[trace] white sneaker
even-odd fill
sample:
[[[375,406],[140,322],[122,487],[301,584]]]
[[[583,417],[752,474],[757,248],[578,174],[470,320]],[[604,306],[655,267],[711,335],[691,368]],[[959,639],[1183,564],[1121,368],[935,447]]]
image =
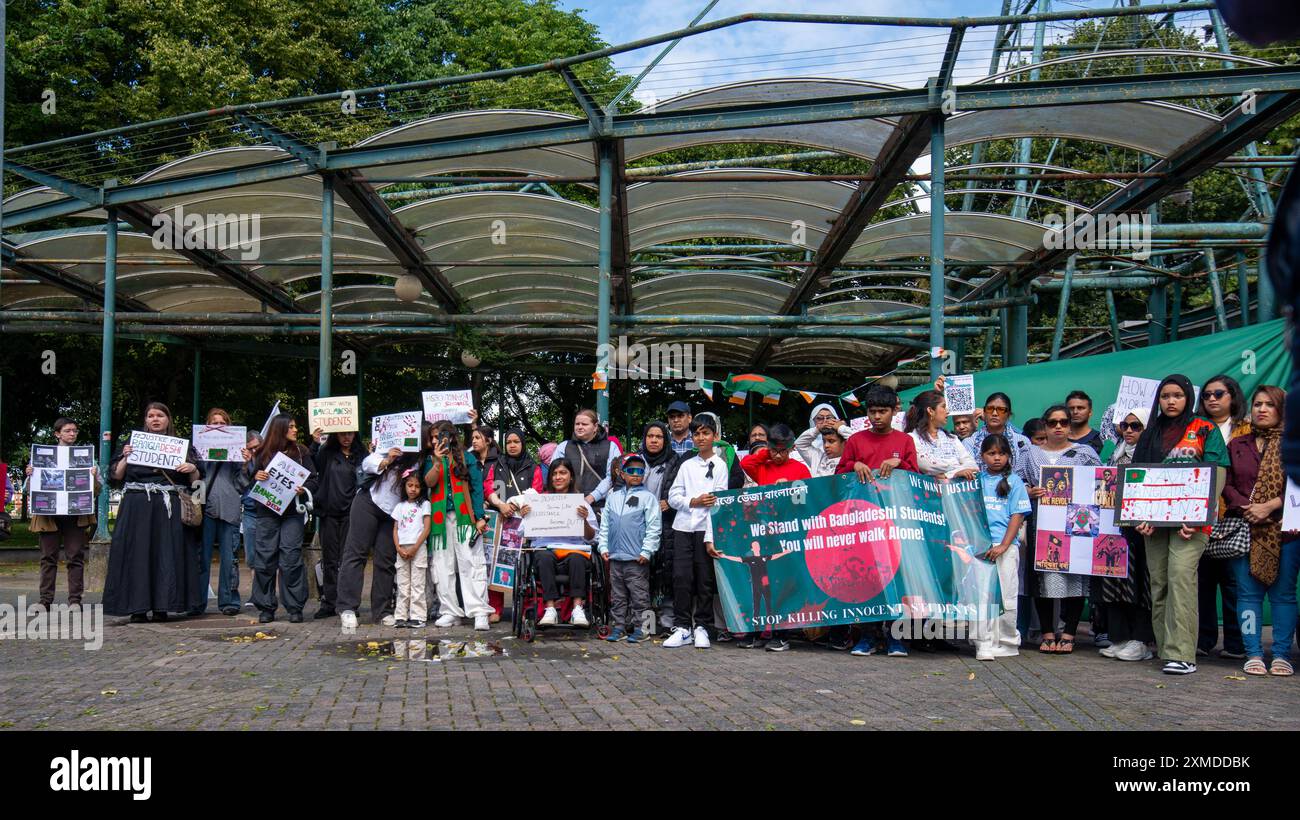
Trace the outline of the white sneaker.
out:
[[[488,631],[490,628],[489,617],[486,615],[476,615],[474,621],[474,629],[477,631]]]
[[[575,626],[586,627],[591,625],[582,606],[575,605],[572,610],[570,623]]]
[[[436,620],[434,626],[440,628],[449,628],[457,625],[459,619],[455,616],[449,613],[445,613]]]
[[[1005,644],[999,644],[993,648],[993,653],[996,658],[1018,657],[1020,655],[1018,647]]]
[[[340,616],[341,624],[342,629],[351,631],[356,629],[358,625],[358,621],[355,612],[350,611],[343,611]]]
[[[1115,644],[1111,644],[1099,650],[1099,654],[1104,657],[1111,658],[1115,658],[1118,648]]]
[[[538,623],[539,625],[550,626],[558,624],[558,613],[554,607],[546,607],[542,617]]]
[[[672,634],[663,642],[662,646],[669,648],[676,648],[688,645],[691,641],[692,637],[691,631],[684,628],[679,627],[674,629]]]
[[[388,627],[392,627],[396,624],[396,620],[394,615],[387,615],[382,618],[381,622],[384,626]]]
[[[980,646],[976,650],[976,660],[981,661],[991,661],[995,660],[996,656],[992,647]]]
[[[695,648],[710,648],[711,644],[706,629],[701,626],[697,626],[694,631],[693,638]]]
[[[1151,659],[1153,654],[1144,642],[1137,640],[1130,640],[1121,645],[1115,652],[1114,657],[1120,660],[1137,662]]]

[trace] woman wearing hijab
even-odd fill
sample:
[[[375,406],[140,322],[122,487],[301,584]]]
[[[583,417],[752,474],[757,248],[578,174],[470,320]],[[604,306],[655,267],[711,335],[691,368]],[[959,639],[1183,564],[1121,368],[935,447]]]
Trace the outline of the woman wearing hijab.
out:
[[[522,547],[519,510],[510,500],[530,489],[541,492],[544,486],[543,470],[528,453],[524,433],[521,429],[511,428],[505,431],[502,441],[505,451],[497,455],[485,473],[484,488],[488,503],[501,514],[501,544],[502,548],[518,550]],[[494,610],[488,621],[499,622],[504,606],[504,592],[488,589],[488,604]]]
[[[1150,588],[1144,542],[1141,536],[1133,528],[1124,528],[1123,532],[1128,548],[1128,573],[1126,577],[1102,577],[1093,579],[1093,604],[1104,609],[1108,631],[1105,636],[1110,645],[1100,649],[1103,656],[1124,661],[1143,661],[1153,657],[1147,645],[1154,642],[1151,621]],[[1118,426],[1122,439],[1111,455],[1108,465],[1121,467],[1131,463],[1141,434],[1149,422],[1151,408],[1143,407],[1124,411]]]
[[[667,424],[661,421],[652,421],[644,428],[640,449],[636,452],[646,461],[646,476],[642,486],[658,500],[661,515],[660,546],[651,557],[652,595],[659,591],[671,592],[671,544],[672,522],[677,512],[669,507],[666,500],[668,487],[664,480],[677,462],[677,455],[669,446],[671,431]],[[665,594],[659,608],[659,627],[672,626],[673,616],[671,594]]]
[[[1144,522],[1135,529],[1144,537],[1151,589],[1153,629],[1160,657],[1165,663],[1163,670],[1166,674],[1194,674],[1198,631],[1198,604],[1197,567],[1207,543],[1210,527],[1156,527]],[[1151,421],[1138,440],[1132,464],[1207,462],[1226,468],[1230,465],[1227,448],[1217,425],[1193,412],[1194,390],[1186,376],[1174,373],[1160,382],[1150,414]]]
[[[1280,449],[1285,409],[1285,394],[1280,387],[1265,384],[1256,389],[1252,399],[1251,432],[1235,437],[1228,447],[1232,463],[1223,494],[1227,507],[1226,516],[1243,518],[1249,526],[1249,554],[1229,560],[1236,574],[1238,590],[1238,613],[1242,637],[1248,659],[1243,670],[1250,675],[1293,676],[1294,670],[1290,657],[1297,619],[1296,587],[1300,564],[1300,545],[1294,534],[1283,536],[1280,521],[1286,483]],[[1262,600],[1268,594],[1272,616],[1272,662],[1266,671],[1260,629],[1262,622]]]

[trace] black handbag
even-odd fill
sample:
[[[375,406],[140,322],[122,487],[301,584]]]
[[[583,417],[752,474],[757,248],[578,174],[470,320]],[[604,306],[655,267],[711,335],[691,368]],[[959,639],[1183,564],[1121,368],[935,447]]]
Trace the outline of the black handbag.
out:
[[[1217,559],[1237,558],[1248,554],[1250,545],[1250,527],[1243,517],[1224,517],[1216,521],[1210,534],[1204,556]]]

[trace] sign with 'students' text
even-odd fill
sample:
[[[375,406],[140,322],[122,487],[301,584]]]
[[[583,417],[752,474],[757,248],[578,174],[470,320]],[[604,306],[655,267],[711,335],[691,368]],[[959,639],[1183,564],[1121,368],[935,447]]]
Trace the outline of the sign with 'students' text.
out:
[[[313,399],[308,401],[309,429],[314,432],[319,429],[326,433],[360,431],[358,396],[343,396]]]
[[[174,470],[185,462],[190,443],[184,439],[136,430],[132,432],[130,439],[131,452],[126,459],[128,464],[156,467],[161,469]]]
[[[1216,518],[1218,493],[1216,470],[1218,465],[1210,463],[1189,463],[1185,464],[1130,464],[1123,468],[1118,492],[1117,509],[1117,522],[1127,527],[1145,523],[1160,527],[1211,525]]]

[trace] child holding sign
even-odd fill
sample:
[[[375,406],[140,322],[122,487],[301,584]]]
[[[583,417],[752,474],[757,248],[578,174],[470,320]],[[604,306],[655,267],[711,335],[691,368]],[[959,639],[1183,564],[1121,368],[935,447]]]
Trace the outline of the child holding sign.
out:
[[[279,414],[273,418],[262,445],[255,454],[248,452],[238,485],[241,492],[255,481],[251,495],[257,503],[254,515],[254,552],[251,561],[254,572],[252,601],[260,613],[259,622],[272,623],[277,606],[275,584],[278,571],[283,602],[291,623],[301,623],[307,596],[307,585],[302,553],[305,521],[292,502],[282,504],[277,511],[272,498],[280,490],[289,490],[293,496],[317,489],[317,473],[309,451],[299,443],[296,423],[291,415]],[[300,470],[281,469],[271,463],[281,454]]]
[[[427,615],[426,581],[429,556],[428,539],[431,527],[431,506],[426,497],[424,484],[414,467],[403,474],[403,500],[393,508],[393,536],[397,551],[397,599],[394,624],[398,628],[424,628]]]

